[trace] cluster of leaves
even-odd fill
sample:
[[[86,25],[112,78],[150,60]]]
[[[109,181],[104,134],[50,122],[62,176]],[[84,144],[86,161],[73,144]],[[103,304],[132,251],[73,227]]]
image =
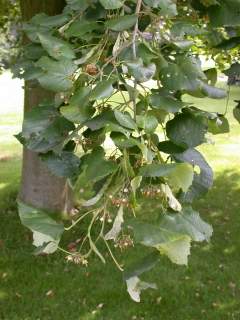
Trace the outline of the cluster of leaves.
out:
[[[9,68],[15,60],[19,53],[20,35],[19,31],[20,21],[20,13],[19,2],[16,0],[1,0],[0,3],[0,70],[2,69]]]
[[[22,222],[34,232],[34,241],[38,252],[51,253],[58,249],[67,252],[69,261],[85,264],[92,251],[105,263],[104,255],[99,249],[98,243],[102,241],[119,269],[124,270],[113,254],[112,244],[122,249],[136,243],[149,247],[152,253],[133,267],[125,268],[124,275],[129,293],[135,301],[140,301],[140,290],[156,286],[139,280],[139,275],[153,267],[158,261],[160,255],[166,255],[172,262],[186,265],[192,241],[209,241],[213,230],[191,206],[193,200],[205,194],[213,183],[213,171],[196,148],[207,141],[207,135],[228,132],[229,126],[226,118],[222,115],[201,110],[184,101],[184,95],[220,99],[226,96],[225,91],[216,87],[217,69],[202,70],[198,49],[211,34],[210,30],[218,31],[218,26],[237,25],[239,17],[232,15],[239,1],[185,1],[163,0],[87,0],[69,0],[62,14],[51,17],[40,13],[23,27],[31,43],[24,47],[21,75],[26,79],[56,93],[55,100],[35,107],[24,119],[23,130],[17,137],[27,148],[39,153],[46,165],[54,174],[67,178],[73,190],[76,207],[71,213],[72,223],[69,227],[55,221],[45,213],[20,203],[19,210]],[[71,230],[84,219],[88,226],[84,237],[68,252],[59,245],[62,232]],[[158,201],[157,220],[153,221],[140,209],[143,196],[146,201]],[[113,219],[110,231],[106,223]],[[204,26],[199,25],[204,20]]]

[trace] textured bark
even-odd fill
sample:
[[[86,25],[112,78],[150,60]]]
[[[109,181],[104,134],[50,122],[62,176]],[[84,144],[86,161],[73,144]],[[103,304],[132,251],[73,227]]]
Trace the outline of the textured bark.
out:
[[[41,161],[37,153],[24,149],[23,154],[22,179],[19,196],[20,200],[35,207],[48,210],[52,212],[69,212],[72,207],[72,200],[71,193],[65,179],[57,177],[50,173]],[[28,21],[33,16],[38,13],[43,12],[49,15],[53,15],[61,13],[64,6],[64,1],[60,0],[21,0],[21,8],[23,21]],[[28,111],[39,104],[41,101],[53,98],[53,94],[39,87],[34,87],[31,82],[25,82],[24,112]]]

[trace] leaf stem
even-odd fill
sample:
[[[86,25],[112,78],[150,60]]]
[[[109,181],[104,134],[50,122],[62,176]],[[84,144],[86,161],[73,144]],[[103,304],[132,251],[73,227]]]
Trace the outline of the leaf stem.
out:
[[[119,270],[123,272],[124,271],[123,269],[118,262],[113,254],[111,249],[104,237],[103,238],[104,242],[111,256],[111,257]]]

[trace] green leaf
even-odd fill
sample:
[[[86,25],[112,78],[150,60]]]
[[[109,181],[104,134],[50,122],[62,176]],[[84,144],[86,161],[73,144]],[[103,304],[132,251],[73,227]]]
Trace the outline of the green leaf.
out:
[[[187,162],[192,165],[194,166],[198,166],[200,169],[200,173],[195,173],[194,178],[192,185],[188,191],[188,192],[183,194],[181,197],[182,201],[189,202],[191,202],[196,198],[206,193],[211,187],[213,183],[213,171],[204,158],[201,154],[201,153],[196,150],[192,149],[188,149],[188,150],[181,154],[174,154],[174,156],[175,160],[183,162]]]
[[[183,148],[179,146],[174,144],[173,142],[169,141],[163,141],[158,144],[158,149],[163,152],[169,154],[181,153],[185,151],[185,148]]]
[[[134,236],[136,242],[148,247],[152,247],[157,249],[161,254],[165,255],[174,263],[181,265],[187,265],[188,260],[188,256],[190,253],[190,248],[191,238],[189,235],[180,233],[176,231],[176,226],[174,225],[163,227],[161,225],[153,225],[138,221],[135,220],[128,224],[133,228]]]
[[[176,63],[169,64],[168,66],[161,69],[160,72],[160,78],[162,83],[164,87],[168,88],[170,90],[182,90],[195,91],[199,88],[200,84],[199,80],[201,79],[205,80],[207,78],[203,72],[200,67],[200,64],[198,60],[192,57],[181,57],[181,56],[176,59]]]
[[[165,15],[171,17],[172,17],[177,15],[177,11],[176,2],[175,0],[144,0],[145,4],[151,7],[155,8],[159,8],[161,9],[160,13],[161,15]]]
[[[144,166],[140,168],[139,173],[139,175],[146,177],[166,177],[170,174],[175,171],[178,164],[173,163],[169,164],[164,164],[152,163],[154,164],[149,164]]]
[[[204,71],[204,72],[207,78],[208,83],[212,84],[210,85],[213,86],[216,84],[218,77],[217,69],[215,68],[211,68]]]
[[[115,145],[121,149],[122,148],[130,148],[136,146],[138,146],[139,147],[141,143],[140,142],[140,141],[135,138],[129,137],[131,138],[126,137],[124,134],[115,132],[112,132],[110,136],[113,141]]]
[[[100,0],[100,2],[104,8],[108,10],[112,10],[120,8],[123,6],[123,1],[119,0]]]
[[[159,59],[159,54],[153,50],[153,48],[146,42],[142,42],[138,44],[137,45],[137,56],[138,56],[142,59],[144,64],[149,65],[152,61],[154,59]]]
[[[239,63],[235,63],[233,64],[232,64],[230,68],[224,71],[224,75],[225,74],[229,77],[233,77],[238,76],[236,77],[240,76],[240,65]]]
[[[221,43],[217,44],[216,48],[218,49],[225,50],[230,50],[235,48],[239,46],[240,42],[240,37],[232,37],[232,38],[225,40],[224,39]]]
[[[114,113],[116,119],[119,123],[121,125],[127,128],[135,130],[137,129],[137,126],[135,122],[130,116],[128,113],[123,113],[117,110],[115,110]]]
[[[168,229],[175,229],[179,233],[190,236],[193,241],[199,242],[206,241],[210,241],[213,231],[212,227],[201,219],[198,212],[194,211],[191,207],[184,207],[181,213],[177,214],[165,214],[161,220],[161,227]]]
[[[74,122],[75,123],[83,124],[84,123],[91,118],[95,111],[95,110],[90,103],[89,105],[89,100],[91,89],[88,87],[81,87],[83,88],[79,88],[77,92],[72,96],[69,102],[69,105],[61,107],[60,110],[61,114],[70,121]]]
[[[113,85],[112,87],[113,80],[105,80],[100,82],[99,82],[92,91],[90,95],[90,100],[98,100],[105,99],[109,97],[113,94],[114,90]]]
[[[192,184],[194,176],[193,168],[192,165],[191,165],[187,163],[180,163],[182,164],[178,164],[173,172],[171,172],[168,176],[169,183],[173,186],[175,186],[182,189],[184,192],[188,192],[187,191]]]
[[[219,115],[217,117],[213,119],[209,119],[208,122],[208,131],[215,135],[218,134],[228,133],[230,130],[229,123],[227,119],[223,116]]]
[[[159,94],[154,94],[150,96],[150,102],[153,108],[156,108],[161,110],[165,110],[166,112],[170,112],[174,113],[179,112],[185,105],[186,107],[186,103],[183,102],[178,100],[173,97],[169,96],[163,96]]]
[[[71,152],[63,151],[60,155],[54,154],[53,153],[42,155],[41,158],[44,163],[48,168],[54,175],[62,177],[71,178],[75,177],[79,173],[80,159],[75,155]]]
[[[65,13],[57,15],[49,16],[44,13],[41,13],[34,16],[31,21],[36,24],[49,28],[49,29],[59,27],[65,24],[69,19],[69,18],[68,14],[65,14]]]
[[[145,82],[150,80],[155,74],[156,70],[156,66],[154,63],[144,66],[143,63],[142,59],[137,59],[139,60],[131,61],[127,62],[126,65],[131,76],[132,76],[139,82]]]
[[[93,21],[85,20],[81,18],[80,20],[77,20],[72,23],[69,28],[65,31],[65,35],[68,37],[80,37],[80,38],[89,33],[91,33],[100,29],[101,29],[101,26],[95,21]]]
[[[123,16],[120,16],[116,18],[109,20],[105,23],[106,27],[114,31],[120,32],[126,30],[127,30],[135,25],[137,21],[137,16],[135,15],[127,15]]]
[[[222,99],[226,97],[227,95],[226,91],[223,89],[208,85],[207,83],[201,82],[201,84],[200,89],[202,93],[210,98],[217,99]]]
[[[147,114],[144,120],[144,129],[147,134],[151,134],[152,133],[157,129],[158,125],[158,120],[155,116]]]
[[[36,63],[36,66],[40,67],[43,71],[42,75],[38,77],[38,81],[39,81],[41,86],[46,89],[52,91],[57,92],[66,91],[72,88],[73,84],[73,80],[71,79],[74,73],[77,69],[77,66],[70,60],[66,59],[62,59],[58,61],[55,61],[45,56]]]
[[[48,236],[57,241],[59,240],[64,230],[64,227],[62,223],[57,222],[47,215],[44,211],[34,208],[19,201],[18,204],[19,215],[21,220],[22,224],[28,228],[33,232],[36,231]]]
[[[46,33],[39,33],[38,36],[41,43],[43,47],[48,53],[50,56],[58,60],[65,59],[63,58],[69,59],[73,59],[75,58],[75,54],[70,44],[67,42],[50,35]]]
[[[219,4],[215,6],[211,6],[209,9],[209,15],[211,24],[215,27],[232,26],[238,26],[240,23],[240,14],[239,16],[240,8],[240,2],[237,0],[218,0]]]
[[[133,277],[137,277],[146,272],[151,270],[159,261],[159,256],[158,252],[154,251],[143,258],[132,264],[125,269],[123,275],[124,281]]]
[[[85,123],[86,126],[93,131],[99,130],[101,129],[105,129],[105,132],[120,132],[127,136],[129,136],[130,132],[128,129],[121,126],[117,122],[113,111],[109,109],[106,109],[103,111],[98,115],[89,120]]]
[[[87,8],[93,4],[93,1],[91,0],[66,0],[67,3],[69,7],[73,10],[80,11],[80,12],[84,12]]]
[[[34,108],[29,112],[26,113],[23,123],[23,127],[21,135],[24,141],[24,144],[27,148],[36,152],[47,152],[56,148],[62,147],[64,142],[67,137],[69,132],[75,129],[74,125],[66,119],[61,116],[58,111],[55,107],[50,105],[51,106],[39,106]]]
[[[203,34],[205,32],[204,29],[199,27],[198,25],[194,24],[184,21],[176,21],[171,28],[171,34],[175,37],[179,37],[181,38],[185,36],[195,36]]]
[[[91,180],[92,181],[98,181],[109,175],[117,170],[118,166],[115,162],[108,160],[105,159],[104,149],[100,147],[96,147],[98,148],[93,149],[91,153],[86,155],[85,155],[84,159],[82,163],[82,166],[86,168],[85,174],[86,174],[87,179]]]
[[[238,104],[237,105],[233,110],[233,114],[236,120],[240,123],[240,101],[236,101]]]
[[[98,203],[98,202],[103,196],[109,186],[109,185],[111,181],[111,176],[103,185],[96,195],[93,197],[89,199],[82,203],[82,206],[85,207],[89,207],[94,205]]]
[[[164,177],[168,178],[168,179],[172,185],[182,189],[183,191],[187,191],[190,186],[191,186],[193,179],[193,170],[192,166],[186,163],[159,164],[153,163],[154,164],[149,164],[144,166],[140,168],[139,172],[139,176],[140,175],[147,177]]]
[[[65,118],[72,122],[82,124],[84,123],[91,118],[95,111],[95,109],[90,106],[81,107],[74,105],[69,105],[60,108],[60,111]]]
[[[38,33],[44,33],[48,32],[57,27],[59,27],[66,23],[69,19],[69,16],[66,14],[57,15],[53,16],[49,16],[43,13],[41,13],[34,16],[33,17],[28,23],[24,23],[23,25],[23,29],[27,35],[29,39],[33,42],[39,42]]]
[[[166,129],[167,137],[175,144],[185,148],[185,147],[192,148],[201,144],[205,141],[205,135],[207,131],[207,126],[205,122],[205,119],[199,116],[194,116],[191,114],[186,113],[182,114],[178,114],[172,120],[168,121],[166,125]]]

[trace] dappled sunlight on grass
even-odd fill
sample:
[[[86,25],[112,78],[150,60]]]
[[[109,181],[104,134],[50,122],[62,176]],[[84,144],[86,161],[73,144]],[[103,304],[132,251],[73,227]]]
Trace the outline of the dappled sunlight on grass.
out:
[[[9,183],[0,183],[0,190],[3,189],[9,185]]]

